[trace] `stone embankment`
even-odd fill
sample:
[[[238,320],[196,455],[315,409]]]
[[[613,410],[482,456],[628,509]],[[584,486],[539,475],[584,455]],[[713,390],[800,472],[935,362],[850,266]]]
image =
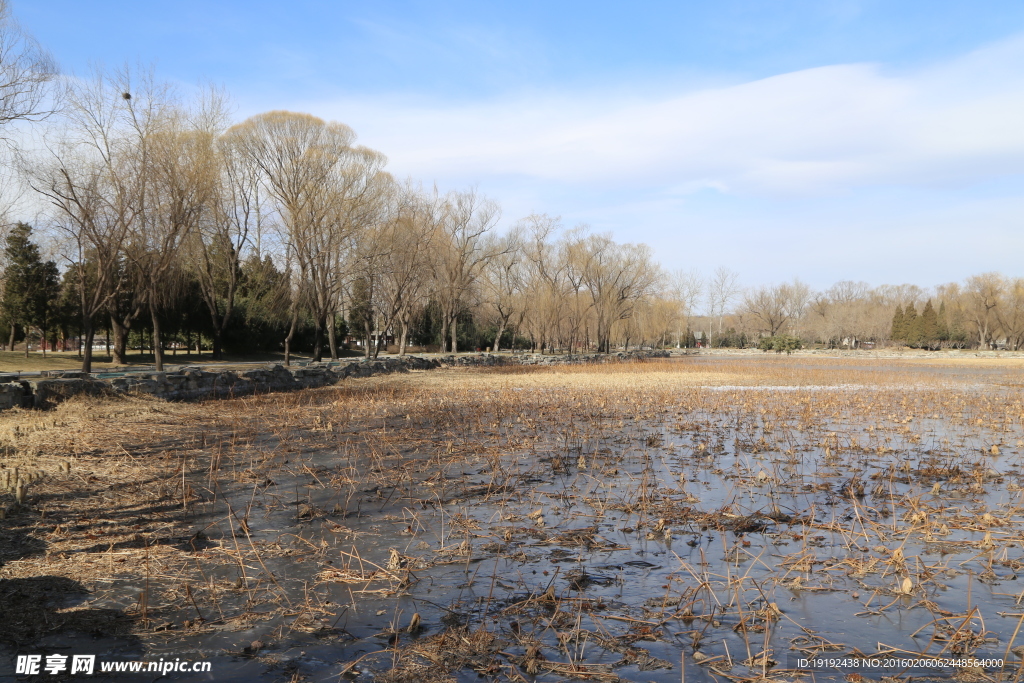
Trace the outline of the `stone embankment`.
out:
[[[102,395],[118,394],[133,395],[150,395],[169,400],[190,400],[322,387],[335,384],[347,378],[445,367],[515,365],[552,365],[623,361],[670,356],[666,351],[643,351],[626,353],[548,356],[537,354],[505,355],[485,354],[433,357],[388,357],[342,363],[334,362],[292,367],[278,365],[246,370],[207,370],[197,367],[186,367],[166,372],[143,371],[96,377],[76,372],[65,372],[59,378],[21,379],[14,375],[0,375],[0,410],[16,407],[45,408],[77,394]]]

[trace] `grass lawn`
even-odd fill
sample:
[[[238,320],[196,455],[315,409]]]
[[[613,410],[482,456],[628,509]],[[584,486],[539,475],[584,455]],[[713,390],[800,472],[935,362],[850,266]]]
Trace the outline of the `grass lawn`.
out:
[[[40,352],[31,351],[26,359],[24,351],[0,351],[0,372],[29,372],[47,370],[77,370],[81,368],[81,359],[75,352],[47,352],[45,359]],[[116,366],[110,357],[103,353],[98,353],[93,355],[93,372],[109,371],[117,367],[150,366],[154,363],[153,353],[129,353],[126,358],[127,365]],[[211,354],[190,354],[165,352],[164,361],[166,365],[201,364],[215,364]],[[254,363],[283,362],[283,353],[258,353],[229,355],[221,362],[230,363]],[[311,356],[293,353],[294,360],[308,360]]]

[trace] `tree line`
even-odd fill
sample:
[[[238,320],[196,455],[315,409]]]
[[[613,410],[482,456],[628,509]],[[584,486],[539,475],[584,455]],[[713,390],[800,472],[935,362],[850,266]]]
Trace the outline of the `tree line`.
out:
[[[722,267],[710,275],[663,271],[646,245],[622,243],[546,215],[530,215],[499,231],[499,204],[472,189],[444,193],[394,178],[382,153],[357,144],[351,128],[302,113],[271,111],[234,123],[222,93],[212,90],[185,99],[147,72],[96,72],[91,78],[59,80],[51,59],[13,24],[0,0],[0,125],[44,119],[36,148],[21,151],[6,167],[45,208],[33,220],[7,224],[0,305],[0,343],[11,350],[18,341],[80,351],[87,372],[99,341],[123,364],[129,347],[149,349],[159,370],[169,349],[209,348],[216,358],[226,353],[283,352],[286,364],[297,351],[336,359],[353,339],[369,357],[391,344],[399,354],[416,345],[449,352],[480,348],[609,352],[615,347],[725,345],[791,349],[799,341],[830,346],[897,343],[926,348],[1005,345],[1017,349],[1024,340],[1024,282],[989,273],[927,291],[910,285],[875,287],[844,281],[820,293],[797,281],[743,289],[738,274]]]
[[[207,339],[216,358],[225,351],[283,350],[286,364],[297,348],[311,353],[316,360],[339,357],[339,338],[359,337],[367,355],[374,354],[391,338],[402,353],[411,342],[434,344],[447,351],[520,342],[533,348],[610,349],[622,336],[639,338],[633,314],[657,294],[660,270],[645,245],[621,244],[581,228],[565,231],[549,217],[533,216],[498,234],[499,205],[475,191],[426,192],[387,173],[383,154],[357,144],[349,127],[300,113],[273,110],[232,125],[222,98],[215,91],[187,103],[148,76],[125,71],[67,84],[60,113],[48,122],[43,149],[22,156],[19,171],[34,194],[46,203],[43,227],[63,266],[58,282],[54,261],[42,261],[29,224],[19,223],[8,234],[2,311],[10,342],[36,334],[45,347],[73,339],[83,354],[83,370],[90,370],[98,333],[108,335],[115,362],[124,362],[131,332],[144,329],[158,369],[162,369],[166,347]],[[49,274],[45,288],[37,279],[43,269]]]
[[[722,300],[722,276],[704,281],[706,304],[701,323],[709,331],[705,337],[713,345],[746,345],[747,341],[783,335],[793,336],[803,342],[833,348],[839,347],[858,348],[865,344],[905,346],[924,349],[971,348],[1020,350],[1024,344],[1024,278],[1013,278],[992,272],[968,277],[963,283],[950,283],[927,289],[912,285],[886,285],[874,287],[862,282],[842,281],[819,293],[797,280],[791,282],[745,289],[736,286],[726,289],[726,299],[731,307],[729,314],[718,318],[712,315],[713,301]],[[737,276],[725,281],[735,284]]]

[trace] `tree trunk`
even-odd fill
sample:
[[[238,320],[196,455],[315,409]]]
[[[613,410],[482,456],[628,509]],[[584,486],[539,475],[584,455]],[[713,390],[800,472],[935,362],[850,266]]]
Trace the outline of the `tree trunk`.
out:
[[[451,322],[450,326],[451,344],[451,349],[453,354],[457,354],[457,316]]]
[[[500,349],[500,341],[508,322],[503,319],[499,327],[492,347],[492,351],[497,354]]]
[[[223,353],[222,330],[218,327],[213,327],[213,347],[212,351],[214,360],[223,360]],[[189,353],[191,353],[191,349],[189,349]]]
[[[119,365],[126,365],[127,329],[117,320],[111,315],[111,327],[113,331],[113,347],[112,349],[114,362]]]
[[[400,323],[401,325],[400,341],[399,346],[399,356],[404,356],[406,352],[407,339],[409,323],[408,322],[408,315],[403,315]]]
[[[314,348],[313,358],[314,362],[320,362],[322,359],[323,331],[323,322],[321,318],[315,316],[315,325]]]
[[[284,366],[290,366],[291,352],[291,341],[292,341],[296,330],[298,317],[298,312],[297,307],[293,312],[289,327],[289,331],[284,341]]]
[[[158,315],[155,311],[151,311],[151,319],[153,328],[152,333],[153,350],[154,354],[155,368],[156,372],[162,372],[164,364],[163,359],[163,354],[161,333]]]
[[[332,312],[329,316],[327,331],[328,331],[328,339],[330,355],[332,361],[338,359],[338,352],[336,334],[336,327],[335,323],[336,319],[336,313]]]
[[[83,325],[84,347],[81,348],[83,358],[82,369],[82,373],[91,373],[92,357],[92,348],[94,336],[94,331],[92,321],[86,318]]]

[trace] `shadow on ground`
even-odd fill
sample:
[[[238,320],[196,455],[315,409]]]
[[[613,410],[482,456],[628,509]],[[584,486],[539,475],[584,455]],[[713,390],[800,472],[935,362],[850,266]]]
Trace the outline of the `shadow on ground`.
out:
[[[135,619],[118,609],[75,609],[89,598],[90,591],[77,581],[64,577],[44,575],[24,578],[0,579],[0,683],[24,678],[15,674],[17,654],[49,655],[96,654],[115,653],[126,658],[137,658],[143,649],[139,640],[130,634]],[[0,521],[0,575],[4,565],[15,560],[45,553],[47,543],[28,534],[27,530],[16,527],[13,520]],[[44,674],[49,681],[73,680],[66,674]],[[89,680],[105,680],[104,675],[98,673]]]

